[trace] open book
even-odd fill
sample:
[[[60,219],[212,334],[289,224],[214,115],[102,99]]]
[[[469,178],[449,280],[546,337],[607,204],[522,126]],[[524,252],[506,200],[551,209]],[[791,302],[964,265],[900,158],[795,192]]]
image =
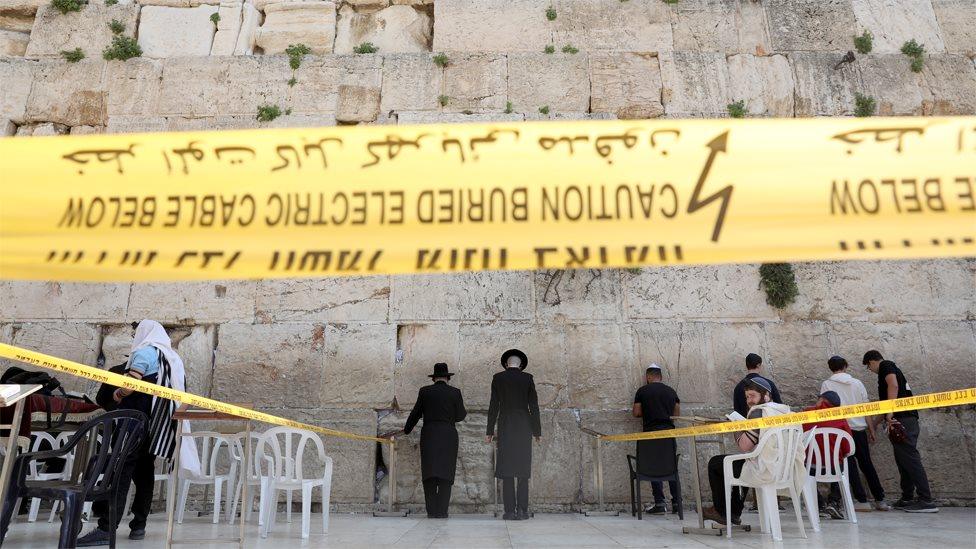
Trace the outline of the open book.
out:
[[[0,398],[9,398],[15,395],[21,391],[21,385],[15,384],[5,384],[0,386]]]
[[[727,418],[731,421],[738,421],[745,420],[746,418],[742,416],[742,415],[735,411],[734,411],[724,416]]]

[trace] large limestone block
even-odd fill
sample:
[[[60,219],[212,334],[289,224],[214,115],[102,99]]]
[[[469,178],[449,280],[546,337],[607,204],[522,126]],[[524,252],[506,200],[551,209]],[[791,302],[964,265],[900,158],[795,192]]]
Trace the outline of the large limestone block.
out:
[[[717,52],[674,52],[659,55],[661,73],[663,82],[662,97],[667,117],[719,117],[726,114],[731,92],[729,71],[724,54]]]
[[[540,442],[533,442],[531,490],[530,495],[532,502],[536,504],[576,502],[579,494],[583,438],[576,415],[573,410],[546,410],[541,413],[542,435]],[[511,536],[524,535],[531,531],[523,522],[523,528],[513,528]],[[566,474],[571,471],[575,474]]]
[[[853,47],[852,38],[855,33],[855,20],[851,0],[769,0],[764,3],[774,52],[785,52],[806,50],[819,51],[845,51]]]
[[[758,354],[766,359],[766,368],[764,373],[779,384],[781,372],[770,361],[770,350],[764,325],[757,322],[734,323],[710,323],[704,327],[710,350],[712,385],[709,391],[710,398],[699,401],[706,404],[727,403],[736,384],[743,379],[747,372],[745,368],[745,357],[750,353]],[[690,349],[693,356],[700,351]],[[694,376],[695,368],[687,369]],[[698,392],[705,392],[699,388]],[[682,352],[686,352],[683,346]]]
[[[0,79],[3,83],[3,87],[0,93],[0,119],[6,119],[21,124],[25,119],[29,95],[31,91],[34,73],[35,63],[22,60],[14,60],[0,59]]]
[[[796,117],[813,116],[848,116],[853,114],[855,105],[855,93],[863,93],[860,83],[860,72],[857,64],[845,63],[834,71],[834,67],[843,57],[841,53],[797,52],[789,55],[794,72],[796,90],[795,113]]]
[[[635,360],[629,376],[630,384],[637,386],[643,384],[645,368],[653,362],[663,367],[663,381],[674,388],[682,402],[708,402],[720,396],[718,384],[711,370],[711,358],[709,354],[709,325],[698,323],[642,322],[633,324],[635,348]],[[626,408],[626,402],[621,400],[621,404]]]
[[[963,320],[971,317],[974,300],[973,272],[971,263],[964,260],[939,260],[884,262],[833,262],[799,263],[794,265],[799,291],[797,302],[790,307],[803,317],[830,320],[848,319],[881,322],[897,322],[907,320],[950,319]]]
[[[742,2],[738,0],[684,0],[674,5],[672,24],[673,30],[674,50],[683,50],[720,51],[728,54],[741,53],[763,55],[770,50],[765,12],[759,2]]]
[[[212,325],[188,327],[167,327],[167,332],[171,339],[173,348],[183,361],[187,380],[187,390],[193,394],[209,396],[213,380],[214,344],[217,327]],[[127,362],[133,342],[133,331],[130,325],[104,327],[101,350],[105,357],[105,367],[109,368]]]
[[[325,382],[325,355],[323,351],[326,344],[325,326],[320,324],[229,324],[220,324],[217,341],[212,396],[226,402],[248,402],[260,408],[306,408],[318,406],[322,399]],[[353,383],[353,377],[348,375],[346,383]]]
[[[266,54],[274,54],[283,53],[288,46],[294,44],[306,44],[314,54],[332,53],[336,27],[336,8],[333,1],[290,1],[270,3],[264,7],[265,19],[261,27],[257,30],[255,43]]]
[[[88,324],[61,322],[54,323],[24,323],[10,324],[4,330],[0,330],[0,341],[5,343],[91,366],[95,366],[98,353],[99,337],[99,327]],[[93,394],[92,389],[97,390],[97,382],[65,374],[48,371],[59,379],[66,391],[75,391]],[[41,368],[27,366],[20,362],[0,359],[0,371],[15,366],[34,371],[42,371]]]
[[[922,351],[923,369],[926,373],[927,381],[925,388],[929,391],[944,391],[976,386],[976,334],[974,330],[974,322],[970,321],[924,321],[918,322]]]
[[[51,62],[41,64],[35,69],[33,84],[27,106],[26,121],[62,123],[69,126],[82,125],[104,125],[106,120],[107,100],[104,85],[105,62],[97,59],[85,59],[76,63]]]
[[[583,51],[600,50],[651,52],[671,51],[673,46],[670,8],[664,2],[620,2],[616,0],[555,0],[552,4],[557,12],[557,19],[549,23],[553,29],[552,42],[558,49],[567,43]],[[539,11],[545,11],[545,4],[536,3]]]
[[[225,87],[215,101],[218,115],[246,115],[255,116],[259,107],[266,104],[277,105],[283,110],[288,107],[295,109],[299,106],[289,102],[289,96],[295,93],[298,86],[290,87],[285,83],[293,76],[287,60],[284,56],[238,56],[228,59],[210,60],[224,65],[225,79],[221,86]],[[329,102],[320,110],[327,111],[334,111],[334,102]],[[302,84],[307,87],[314,83],[306,80]],[[302,112],[308,112],[302,104]],[[296,78],[301,81],[302,77],[296,74]],[[327,95],[322,100],[331,99]]]
[[[923,100],[922,113],[926,115],[969,115],[976,114],[976,66],[968,58],[961,55],[939,55],[926,57],[922,75],[922,86],[929,96]]]
[[[242,10],[242,17],[240,31],[235,46],[234,55],[252,55],[256,44],[257,32],[261,22],[261,13],[250,3],[244,3]]]
[[[237,0],[221,5],[218,10],[219,18],[211,49],[210,55],[215,56],[225,56],[234,54],[241,30],[243,5]]]
[[[920,412],[920,424],[921,430],[918,446],[935,499],[945,498],[958,501],[972,499],[972,487],[976,481],[976,436],[973,431],[972,426],[976,420],[976,412],[970,407],[957,406],[950,408],[939,408]],[[892,459],[885,461],[886,466],[878,472],[890,494],[899,494],[897,488],[900,484],[900,477]]]
[[[254,310],[256,283],[249,281],[218,281],[212,282],[155,283],[151,284],[135,284],[130,294],[127,319],[135,322],[149,317],[160,322],[183,323],[225,322],[250,322],[254,317]]]
[[[948,53],[966,54],[971,57],[976,51],[976,41],[972,37],[973,30],[976,26],[976,8],[971,0],[932,0],[932,7],[936,15],[942,37]]]
[[[856,20],[858,36],[866,29],[873,35],[873,51],[879,53],[898,53],[905,42],[914,39],[925,46],[927,52],[945,52],[945,46],[931,1],[909,0],[850,0]],[[976,5],[970,3],[969,10],[976,10]]]
[[[321,403],[335,407],[370,407],[377,408],[389,406],[393,400],[393,365],[395,357],[396,326],[388,324],[349,323],[349,324],[327,324],[325,335],[325,370],[322,379]]]
[[[397,113],[397,123],[401,125],[426,124],[436,124],[447,123],[451,124],[466,123],[507,122],[520,122],[525,120],[525,116],[517,112],[509,113],[474,113],[470,114],[445,112],[411,111]]]
[[[621,300],[620,271],[612,269],[568,269],[568,270],[535,271],[535,306],[537,318],[553,321],[574,320],[612,320],[619,319],[621,315],[620,306]]]
[[[275,323],[287,322],[387,321],[390,290],[390,278],[385,276],[365,276],[310,279],[267,280],[258,283],[255,318],[260,322]]]
[[[85,320],[115,322],[121,322],[125,315],[129,291],[129,284],[93,284],[25,281],[5,281],[0,284],[0,320],[9,321],[48,320],[79,321]]]
[[[340,85],[338,92],[338,100],[336,112],[336,118],[341,122],[372,122],[379,116],[380,108],[381,89],[377,87],[350,85]]]
[[[339,10],[339,18],[336,31],[335,46],[335,53],[351,54],[356,46],[366,42],[372,43],[380,53],[404,53],[429,51],[432,38],[432,20],[425,12],[403,5],[396,5],[371,13],[356,13],[351,6],[345,6]]]
[[[776,318],[775,312],[765,301],[765,293],[759,286],[758,265],[728,265],[724,266],[681,267],[664,267],[656,269],[646,269],[635,275],[624,274],[622,278],[624,297],[624,314],[630,319],[731,320],[755,320]]]
[[[902,54],[861,57],[858,61],[865,94],[875,98],[878,106],[877,114],[885,116],[902,115],[918,115],[922,113],[924,100],[928,99],[917,75],[906,68],[908,62]]]
[[[646,119],[660,116],[665,112],[661,100],[661,89],[662,85],[660,65],[656,56],[645,53],[615,52],[594,52],[589,54],[590,108],[594,113],[603,112],[611,113],[620,119]]]
[[[794,113],[794,87],[793,72],[786,57],[782,55],[759,57],[749,54],[731,56],[727,58],[731,98],[736,101],[744,99],[750,115],[781,117],[792,117]]]
[[[292,107],[296,114],[306,113],[312,115],[323,113],[337,113],[341,87],[346,86],[373,89],[381,89],[383,60],[381,56],[364,55],[330,56],[306,58],[299,70],[294,73],[299,83],[289,89],[288,105]]]
[[[125,27],[123,34],[130,36],[135,34],[140,8],[134,4],[119,4],[107,6],[100,2],[88,3],[81,11],[63,14],[52,6],[43,6],[38,11],[31,34],[31,40],[26,53],[27,57],[60,57],[60,51],[73,50],[80,47],[89,58],[101,58],[104,49],[111,44],[113,34],[109,27],[109,23],[114,20],[120,21]]]
[[[531,53],[513,54],[508,56],[508,96],[510,101],[521,109],[531,111],[547,105],[551,111],[565,111],[576,112],[588,110],[590,102],[590,84],[588,76],[588,65],[586,55]]]
[[[823,364],[833,354],[829,349],[827,323],[816,321],[796,321],[784,323],[770,322],[765,324],[766,337],[769,347],[768,356],[763,357],[763,368],[777,384],[785,404],[797,407],[813,404],[813,397],[819,389],[819,382],[826,377],[823,372]]]
[[[4,11],[0,8],[0,29],[17,32],[26,33],[30,33],[32,29],[35,17],[33,13],[28,13],[8,11]]]
[[[408,412],[415,401],[419,388],[430,383],[429,375],[433,370],[433,364],[440,362],[447,363],[452,372],[458,370],[461,350],[459,344],[460,328],[458,323],[431,323],[427,324],[406,324],[397,326],[396,357],[394,368],[395,396],[400,407]],[[462,374],[458,373],[452,379],[452,383],[456,385],[462,381]]]
[[[825,362],[830,356],[837,355],[844,357],[849,363],[848,373],[858,378],[865,384],[869,397],[873,400],[878,399],[877,384],[877,377],[861,364],[865,352],[872,349],[880,351],[885,358],[892,360],[902,368],[908,378],[913,389],[920,392],[928,386],[928,380],[922,364],[923,360],[921,337],[918,324],[914,322],[831,322],[828,327],[829,334],[829,357],[810,357],[809,368],[813,382],[819,375],[826,379],[830,374]]]
[[[0,57],[17,57],[24,56],[29,47],[30,37],[30,32],[18,32],[10,30],[0,29]]]
[[[0,3],[0,11],[9,14],[13,14],[29,16],[33,16],[40,7],[49,4],[49,0],[2,0]]]
[[[574,408],[587,409],[625,409],[633,402],[632,398],[643,370],[633,357],[630,331],[616,324],[579,324],[567,326],[565,332],[568,353],[563,357],[568,371],[569,393],[569,405]]]
[[[442,92],[443,70],[434,64],[429,54],[406,54],[402,55],[384,56],[381,108],[382,112],[397,111],[433,111],[439,109],[438,98]]]
[[[130,60],[124,63],[108,63],[106,70],[105,84],[107,91],[107,111],[109,117],[120,116],[152,115],[156,112],[160,99],[160,95],[163,77],[163,66],[161,61],[139,58]]]
[[[467,0],[438,0],[434,5],[433,51],[486,52],[542,51],[551,41],[551,25],[545,17],[546,6],[535,0],[485,0],[474,2]]]
[[[427,275],[408,275],[391,278],[390,315],[391,320],[505,320],[528,319],[532,317],[532,300],[533,286],[531,273],[514,271],[508,272],[487,272]]]
[[[217,130],[230,130],[264,128],[310,128],[335,126],[336,122],[333,113],[313,114],[294,114],[288,115],[283,115],[270,122],[258,122],[253,114],[223,115],[201,118],[185,118],[176,116],[164,118],[159,122],[154,122],[148,118],[141,122],[136,121],[136,125],[148,124],[152,128],[158,123],[161,129],[155,131],[194,131]]]
[[[449,97],[447,108],[454,111],[467,110],[478,110],[500,111],[505,109],[507,93],[507,60],[504,56],[492,54],[475,54],[459,58],[444,69],[443,84],[443,94]]]
[[[162,75],[157,113],[163,115],[194,117],[213,116],[218,114],[218,102],[228,95],[229,91],[234,90],[238,93],[243,92],[238,85],[232,87],[228,84],[227,77],[229,60],[215,60],[207,58],[184,57],[163,60]]]
[[[215,30],[214,24],[209,18],[218,11],[218,6],[202,5],[194,8],[178,8],[162,6],[146,6],[140,11],[138,41],[145,57],[158,58],[193,56],[210,56]]]

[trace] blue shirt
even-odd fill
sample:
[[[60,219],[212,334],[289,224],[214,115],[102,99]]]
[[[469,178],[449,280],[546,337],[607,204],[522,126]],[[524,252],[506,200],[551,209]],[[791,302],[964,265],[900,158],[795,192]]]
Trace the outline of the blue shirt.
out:
[[[144,377],[152,376],[158,374],[160,367],[159,352],[155,347],[149,346],[138,350],[133,354],[130,366],[130,370],[140,373]]]

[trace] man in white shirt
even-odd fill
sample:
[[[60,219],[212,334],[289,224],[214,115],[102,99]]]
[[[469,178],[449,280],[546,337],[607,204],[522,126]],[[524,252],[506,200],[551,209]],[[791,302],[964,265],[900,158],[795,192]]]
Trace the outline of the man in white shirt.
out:
[[[858,472],[858,468],[864,475],[874,499],[873,508],[879,511],[890,511],[890,507],[884,500],[884,490],[871,458],[869,443],[875,440],[873,426],[863,417],[852,417],[847,420],[852,432],[855,449],[854,455],[848,458],[848,471],[853,495],[856,500],[855,509],[859,511],[870,511],[872,507],[868,500]],[[865,387],[862,382],[847,373],[848,363],[843,357],[833,356],[828,361],[828,366],[833,374],[821,384],[821,394],[832,390],[840,396],[842,406],[852,405],[868,402],[869,398]],[[836,490],[836,484],[831,484],[831,491]]]

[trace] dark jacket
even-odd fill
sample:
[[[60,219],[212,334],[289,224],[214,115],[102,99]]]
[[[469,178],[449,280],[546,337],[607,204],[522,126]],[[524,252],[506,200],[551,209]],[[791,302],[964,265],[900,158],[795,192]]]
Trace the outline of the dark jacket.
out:
[[[517,477],[527,478],[531,476],[532,448],[532,436],[541,436],[541,423],[537,395],[532,375],[515,368],[509,368],[494,375],[491,387],[491,396],[488,414],[487,435],[494,435],[497,421],[498,431],[498,446],[495,476],[499,478]]]
[[[422,479],[438,478],[454,482],[459,441],[455,423],[464,420],[466,413],[461,392],[458,388],[453,387],[442,381],[438,381],[419,390],[417,399],[404,427],[404,432],[409,434],[422,417],[424,422],[421,432],[420,446],[421,450]]]
[[[112,411],[118,409],[131,409],[138,410],[144,413],[148,416],[151,414],[152,402],[152,395],[136,392],[122,398],[120,402],[114,401],[114,394],[118,387],[106,383],[102,383],[96,395],[95,402],[100,406],[107,411]],[[124,363],[110,368],[109,372],[123,375],[127,375],[127,364]],[[150,382],[155,382],[156,375],[144,377],[143,379]]]
[[[733,393],[733,409],[744,417],[748,417],[749,407],[746,401],[745,392],[745,387],[748,380],[757,377],[762,377],[768,381],[772,390],[771,397],[773,402],[783,404],[781,396],[775,383],[770,379],[757,373],[753,372],[746,375],[744,379],[739,382],[735,387]]]

